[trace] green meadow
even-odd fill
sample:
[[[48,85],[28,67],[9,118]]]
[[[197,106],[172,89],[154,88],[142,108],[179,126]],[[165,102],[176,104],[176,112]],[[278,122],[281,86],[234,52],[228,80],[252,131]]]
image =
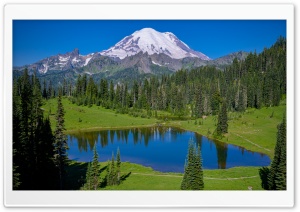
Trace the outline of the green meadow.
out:
[[[121,162],[121,181],[120,185],[113,186],[109,186],[99,189],[110,190],[180,190],[180,185],[182,180],[183,174],[179,173],[165,173],[154,171],[152,168],[143,166],[138,164],[134,164],[127,162]],[[249,186],[254,190],[262,190],[260,184],[260,180],[258,172],[258,167],[237,167],[223,170],[204,170],[204,190],[249,190]],[[72,190],[79,190],[83,184],[88,163],[71,161],[67,171],[68,175],[68,180],[66,183],[67,189]],[[105,177],[107,164],[106,162],[101,162],[100,165],[102,179]]]
[[[228,133],[221,137],[214,137],[213,133],[216,128],[217,120],[217,116],[209,116],[203,119],[191,120],[176,120],[162,121],[153,117],[149,118],[133,117],[126,114],[118,114],[114,111],[100,107],[94,105],[90,107],[73,105],[67,98],[63,98],[63,103],[65,111],[65,123],[66,131],[81,130],[109,129],[116,128],[125,128],[147,126],[152,126],[158,124],[177,127],[196,132],[210,138],[219,140],[223,142],[240,146],[252,151],[259,152],[266,154],[272,159],[274,155],[274,150],[276,139],[277,126],[281,121],[287,107],[283,104],[277,107],[273,107],[257,109],[248,109],[244,113],[232,112],[228,113],[228,122],[229,128]],[[179,190],[183,174],[178,173],[163,173],[152,170],[150,167],[145,167],[138,164],[134,164],[127,162],[123,162],[121,168],[123,179],[121,184],[117,186],[113,186],[102,188],[110,190]],[[254,190],[262,190],[261,183],[258,172],[259,167],[236,167],[228,169],[204,170],[204,176],[205,190],[247,190],[249,186]],[[71,161],[68,170],[68,179],[67,188],[71,190],[78,190],[82,186],[85,175],[87,164],[73,161]],[[57,99],[49,99],[43,106],[45,116],[49,116],[51,121],[52,129],[55,129],[55,115],[57,104]],[[104,178],[106,163],[101,163],[102,174]]]
[[[72,104],[67,98],[63,98],[62,101],[64,106],[65,114],[65,127],[67,131],[78,130],[93,130],[98,129],[127,128],[145,126],[150,126],[156,124],[156,119],[152,118],[151,119],[138,117],[133,117],[126,114],[117,114],[112,110],[106,109],[102,107],[94,105],[90,107],[84,106],[77,106],[76,104]],[[57,108],[57,99],[51,99],[46,101],[42,108],[45,110],[45,116],[49,116],[51,121],[52,129],[55,129],[55,115]]]

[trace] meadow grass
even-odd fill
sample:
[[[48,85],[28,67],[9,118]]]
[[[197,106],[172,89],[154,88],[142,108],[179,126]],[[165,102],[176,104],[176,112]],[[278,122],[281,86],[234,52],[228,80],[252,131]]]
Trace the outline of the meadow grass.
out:
[[[276,140],[277,126],[282,120],[283,115],[286,111],[286,105],[283,104],[277,107],[273,107],[257,109],[247,109],[244,113],[234,112],[228,112],[229,124],[228,133],[221,137],[216,138],[213,134],[216,128],[217,120],[217,116],[209,116],[205,119],[197,119],[196,125],[194,120],[166,120],[162,121],[154,118],[149,118],[133,117],[126,114],[118,114],[114,111],[93,105],[92,107],[80,106],[71,103],[66,97],[62,99],[65,111],[65,126],[67,131],[106,129],[140,127],[153,126],[159,123],[166,126],[172,126],[196,132],[209,138],[236,145],[246,148],[247,150],[264,153],[273,158]],[[180,186],[182,178],[182,173],[164,173],[155,171],[151,168],[136,164],[124,162],[121,168],[124,179],[120,185],[106,187],[103,189],[114,190],[180,190]],[[258,171],[260,167],[235,167],[230,169],[204,170],[204,176],[205,190],[248,190],[249,185],[254,190],[261,190],[261,181],[259,177]],[[78,190],[83,184],[85,177],[86,167],[86,163],[72,161],[68,169],[68,181],[66,184],[66,189],[73,190]],[[50,99],[43,104],[44,115],[50,117],[52,129],[55,129],[55,114],[57,107],[57,99]],[[169,115],[168,113],[159,111],[158,114]],[[102,168],[106,167],[106,163],[101,163]],[[104,177],[104,171],[101,176]]]
[[[122,179],[120,185],[110,186],[98,189],[101,190],[180,190],[180,187],[183,175],[182,173],[166,173],[155,171],[151,168],[140,165],[127,162],[121,162],[121,177]],[[260,183],[261,183],[258,172],[259,167],[237,167],[223,170],[204,170],[203,177],[204,175],[204,190],[247,190],[249,186],[254,190],[262,190]],[[82,186],[84,182],[87,163],[71,161],[70,165],[67,170],[68,176],[68,180],[67,189],[73,190],[77,190]],[[103,178],[105,177],[107,164],[106,162],[100,162],[101,176]]]
[[[193,131],[212,139],[216,139],[226,143],[228,143],[243,147],[248,150],[256,152],[264,153],[273,158],[274,154],[274,148],[276,143],[277,129],[277,125],[281,122],[286,109],[286,105],[281,105],[277,107],[268,108],[256,109],[251,108],[242,113],[236,112],[229,112],[228,115],[229,120],[228,123],[229,126],[227,134],[223,135],[223,137],[215,137],[213,134],[216,128],[218,116],[209,116],[205,119],[198,119],[195,126],[195,120],[177,121],[171,121],[164,124],[182,128],[188,130]]]
[[[126,128],[146,126],[150,126],[155,125],[157,119],[151,118],[132,117],[126,114],[116,114],[116,112],[112,110],[106,109],[102,107],[94,105],[90,107],[86,106],[77,106],[76,104],[72,104],[67,98],[62,98],[62,102],[64,107],[65,113],[65,127],[67,131],[78,130],[90,130],[103,129],[122,128]],[[55,114],[57,110],[57,98],[45,101],[45,103],[42,107],[44,110],[44,116],[50,116],[51,126],[54,131],[56,122],[55,119]]]

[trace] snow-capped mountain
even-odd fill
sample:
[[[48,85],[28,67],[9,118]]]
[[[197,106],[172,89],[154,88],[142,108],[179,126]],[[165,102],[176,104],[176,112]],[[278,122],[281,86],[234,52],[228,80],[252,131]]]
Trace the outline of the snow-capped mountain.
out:
[[[30,70],[37,70],[40,74],[44,74],[51,70],[60,71],[83,67],[87,65],[94,56],[94,53],[93,53],[86,55],[81,55],[80,56],[79,51],[77,48],[72,51],[65,54],[60,54],[46,58],[37,62],[33,64],[25,66]]]
[[[67,76],[75,79],[77,74],[87,74],[97,78],[105,77],[110,79],[119,80],[127,77],[148,75],[153,73],[154,75],[171,73],[181,69],[189,69],[202,66],[211,65],[218,67],[222,69],[227,65],[231,63],[234,58],[244,58],[246,54],[239,54],[235,53],[231,55],[214,60],[212,60],[201,52],[194,51],[186,44],[180,40],[172,32],[166,32],[162,33],[150,28],[144,28],[126,37],[109,49],[101,52],[97,52],[84,55],[79,54],[79,49],[74,49],[73,51],[48,57],[32,64],[19,67],[14,67],[14,71],[21,71],[27,68],[30,73],[36,72],[40,75],[49,75],[49,77],[57,77],[57,81],[61,81],[62,76]]]
[[[180,59],[188,57],[194,57],[199,58],[203,60],[210,60],[210,58],[202,53],[193,50],[186,44],[180,40],[171,32],[167,32],[161,33],[151,28],[144,28],[124,38],[114,46],[99,53],[102,55],[113,57],[117,57],[123,60],[125,57],[134,55],[140,52],[147,53],[150,55],[157,54],[165,54],[174,59]]]

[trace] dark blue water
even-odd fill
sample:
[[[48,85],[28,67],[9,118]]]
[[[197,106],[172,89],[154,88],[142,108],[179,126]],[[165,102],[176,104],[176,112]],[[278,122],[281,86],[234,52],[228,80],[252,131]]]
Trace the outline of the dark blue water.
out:
[[[69,146],[68,155],[69,159],[88,162],[92,160],[94,145],[97,145],[97,149],[99,156],[99,161],[104,161],[111,160],[113,151],[115,156],[119,147],[121,155],[121,161],[127,161],[152,167],[155,170],[165,172],[184,172],[184,165],[187,154],[189,140],[192,139],[200,145],[202,156],[204,169],[224,169],[239,166],[268,166],[270,163],[270,158],[266,155],[246,150],[244,148],[216,141],[210,140],[205,137],[192,132],[174,128],[164,127],[152,127],[150,128],[141,128],[118,130],[107,130],[92,132],[77,132],[68,135],[68,140]]]

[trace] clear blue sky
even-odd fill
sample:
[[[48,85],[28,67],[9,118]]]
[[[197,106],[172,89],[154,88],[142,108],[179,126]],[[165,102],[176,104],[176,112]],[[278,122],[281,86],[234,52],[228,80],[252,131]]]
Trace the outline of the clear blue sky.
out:
[[[277,39],[280,36],[286,37],[286,20],[241,20],[237,21],[221,20],[153,20],[136,20],[129,21],[121,20],[117,21],[113,20],[68,20],[33,20],[15,20],[13,23],[13,65],[18,66],[33,63],[50,56],[71,51],[75,48],[79,49],[80,54],[85,55],[89,53],[102,51],[107,49],[114,45],[124,37],[131,34],[135,31],[146,27],[150,27],[160,32],[171,32],[193,49],[201,52],[213,59],[241,50],[246,51],[255,51],[258,53],[262,51],[264,47],[270,47]]]

